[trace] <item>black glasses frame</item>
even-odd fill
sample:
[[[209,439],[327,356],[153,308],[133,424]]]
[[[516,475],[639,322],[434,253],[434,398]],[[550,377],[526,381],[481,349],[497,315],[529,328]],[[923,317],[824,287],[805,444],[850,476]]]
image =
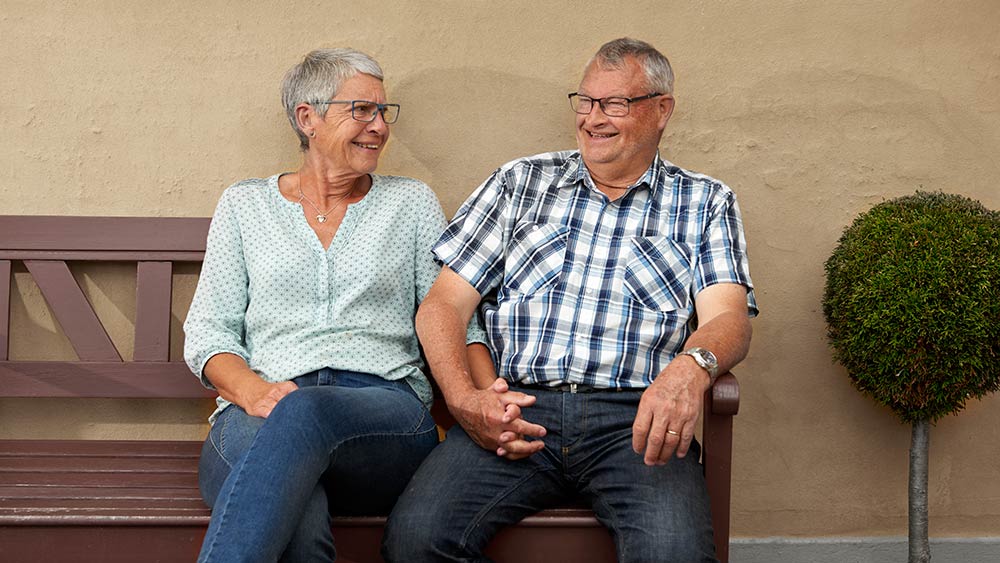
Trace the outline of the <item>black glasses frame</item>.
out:
[[[351,104],[351,115],[354,120],[367,123],[374,121],[377,115],[381,114],[384,122],[387,124],[395,123],[398,119],[400,111],[400,104],[381,104],[367,100],[330,100],[326,101],[314,102],[310,105],[347,104]],[[359,104],[371,106],[376,106],[377,111],[368,118],[362,119],[358,117],[359,113],[363,114],[357,110]],[[386,117],[386,110],[394,107],[395,111],[390,122]]]
[[[616,96],[601,98],[594,98],[574,92],[567,95],[570,102],[571,107],[577,114],[586,115],[591,113],[595,104],[600,107],[601,111],[607,115],[613,117],[621,117],[629,115],[630,111],[630,107],[632,103],[668,94],[656,92],[640,96],[629,98]],[[607,112],[606,104],[612,101],[619,103],[624,102],[625,109],[625,113],[618,115]],[[584,104],[588,99],[591,107],[585,112],[577,109]],[[576,102],[573,101],[576,97]]]

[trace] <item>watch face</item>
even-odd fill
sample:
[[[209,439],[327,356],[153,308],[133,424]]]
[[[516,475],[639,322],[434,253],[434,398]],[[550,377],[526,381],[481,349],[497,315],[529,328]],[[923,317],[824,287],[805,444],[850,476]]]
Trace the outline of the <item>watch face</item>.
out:
[[[705,349],[701,349],[700,352],[705,362],[713,366],[717,366],[718,362],[716,356],[710,351]]]
[[[718,362],[716,356],[710,351],[706,349],[698,347],[695,347],[683,352],[689,355],[704,369],[708,371],[710,376],[714,378],[718,369]]]

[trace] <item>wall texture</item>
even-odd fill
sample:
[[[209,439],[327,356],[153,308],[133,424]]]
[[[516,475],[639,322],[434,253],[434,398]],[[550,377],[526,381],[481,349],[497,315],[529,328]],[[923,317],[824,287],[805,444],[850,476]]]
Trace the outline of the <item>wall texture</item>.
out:
[[[448,214],[497,166],[514,157],[573,146],[572,117],[564,95],[576,88],[583,65],[600,43],[625,34],[649,40],[667,54],[677,70],[677,110],[660,147],[663,155],[677,164],[718,177],[737,190],[743,209],[760,307],[751,355],[740,369],[744,397],[736,425],[733,529],[736,536],[869,536],[905,534],[908,428],[854,390],[842,369],[830,362],[820,304],[824,262],[846,224],[877,201],[921,189],[960,192],[1000,209],[1000,4],[992,0],[941,2],[911,0],[887,4],[838,0],[823,2],[626,2],[620,3],[435,1],[370,3],[292,0],[244,7],[221,1],[155,3],[93,0],[76,3],[6,0],[0,8],[0,208],[6,214],[208,216],[223,188],[238,179],[297,168],[299,155],[278,99],[279,78],[306,51],[319,46],[353,46],[375,55],[387,72],[387,90],[404,108],[379,170],[423,178],[437,191]],[[992,397],[940,422],[932,432],[931,533],[938,536],[1000,536],[999,397]],[[140,402],[52,400],[44,403],[0,400],[0,437],[203,437],[209,405],[153,405]],[[23,270],[15,276],[13,356],[24,360],[74,356]],[[104,268],[76,272],[125,355],[130,353],[134,305],[126,271]],[[193,290],[194,272],[179,272],[175,337]]]

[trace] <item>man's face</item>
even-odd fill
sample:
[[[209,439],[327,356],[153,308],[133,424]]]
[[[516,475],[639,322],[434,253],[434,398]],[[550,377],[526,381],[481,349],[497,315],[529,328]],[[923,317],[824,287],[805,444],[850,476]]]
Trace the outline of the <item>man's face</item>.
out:
[[[577,114],[576,133],[579,148],[585,163],[591,169],[596,165],[610,165],[629,174],[641,174],[651,163],[656,153],[659,141],[673,108],[673,99],[667,95],[631,103],[629,114],[621,117],[609,117],[595,104],[589,115]],[[634,59],[630,57],[622,69],[603,68],[594,61],[588,66],[578,89],[579,94],[594,98],[620,97],[631,98],[651,94],[641,65]]]

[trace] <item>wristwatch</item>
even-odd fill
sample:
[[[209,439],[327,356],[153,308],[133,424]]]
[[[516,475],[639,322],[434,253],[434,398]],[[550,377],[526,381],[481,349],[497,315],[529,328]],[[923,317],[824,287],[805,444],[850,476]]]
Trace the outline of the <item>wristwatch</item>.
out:
[[[704,348],[698,347],[693,347],[679,353],[679,355],[686,355],[692,357],[699,366],[707,371],[710,377],[710,380],[713,384],[718,375],[718,361],[715,355],[710,351]]]

